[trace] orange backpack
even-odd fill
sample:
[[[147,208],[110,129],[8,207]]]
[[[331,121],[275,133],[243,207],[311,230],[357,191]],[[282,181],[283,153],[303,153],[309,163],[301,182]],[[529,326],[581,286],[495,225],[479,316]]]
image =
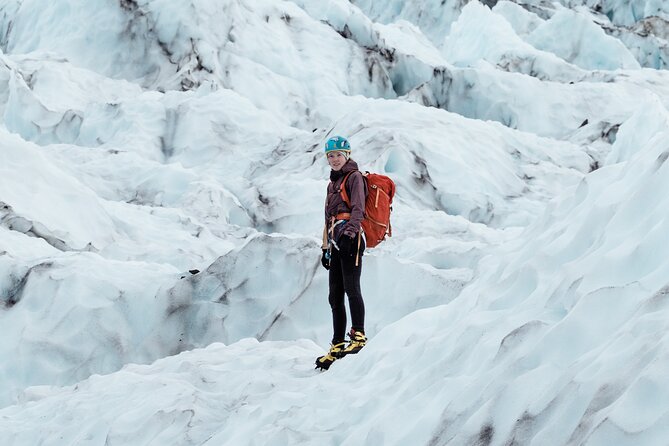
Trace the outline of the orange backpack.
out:
[[[365,236],[367,248],[372,248],[376,246],[384,240],[386,236],[392,237],[392,230],[390,222],[390,214],[392,210],[392,201],[395,194],[396,187],[392,179],[384,175],[366,172],[362,174],[367,184],[367,194],[365,204],[365,211],[362,226]],[[351,207],[350,200],[345,187],[346,181],[351,172],[343,180],[341,186],[341,197],[348,206]]]

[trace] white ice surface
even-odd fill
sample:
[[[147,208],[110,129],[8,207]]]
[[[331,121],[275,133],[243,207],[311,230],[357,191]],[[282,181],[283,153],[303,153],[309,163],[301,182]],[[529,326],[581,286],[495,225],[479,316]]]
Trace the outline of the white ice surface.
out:
[[[222,1],[200,0],[74,1],[7,0],[0,5],[0,363],[0,444],[5,445],[343,445],[665,445],[669,434],[669,394],[667,390],[669,307],[669,198],[669,74],[644,67],[667,67],[666,4],[658,1],[589,0],[480,2],[366,0]],[[334,133],[348,136],[360,167],[392,176],[398,187],[393,214],[393,237],[364,255],[362,284],[370,342],[359,355],[336,362],[326,374],[312,370],[331,338],[331,318],[327,300],[327,275],[318,262],[328,168],[322,156],[322,143]]]

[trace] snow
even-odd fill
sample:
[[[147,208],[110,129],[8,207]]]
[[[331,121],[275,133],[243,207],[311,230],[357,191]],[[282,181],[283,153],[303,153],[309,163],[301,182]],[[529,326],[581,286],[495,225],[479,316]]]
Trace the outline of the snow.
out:
[[[584,76],[584,72],[573,66],[570,59],[559,53],[562,58],[553,56],[549,46],[537,44],[539,36],[530,41],[535,34],[543,36],[543,25],[539,25],[526,39],[531,43],[524,42],[504,16],[494,13],[488,8],[477,2],[473,2],[464,7],[457,21],[453,24],[451,32],[445,40],[442,50],[446,59],[453,64],[459,67],[475,66],[484,60],[498,67],[502,67],[512,72],[518,72],[542,79],[558,80],[563,76],[567,79],[574,79]],[[572,40],[569,36],[564,36],[565,45]],[[486,29],[485,33],[480,33],[480,28]],[[512,16],[517,16],[515,10]],[[551,35],[549,30],[545,35]]]
[[[669,396],[665,380],[669,359],[668,236],[669,81],[665,2],[612,0],[462,2],[373,0],[87,1],[65,0],[47,5],[33,0],[14,0],[0,4],[0,322],[4,336],[0,349],[0,435],[3,445],[237,445],[241,444],[526,445],[664,445],[669,435]],[[335,133],[348,137],[361,168],[390,175],[398,186],[393,215],[393,237],[363,256],[362,289],[366,304],[368,345],[357,355],[339,360],[324,374],[313,369],[332,337],[326,273],[319,263],[323,198],[329,170],[321,152],[324,141]]]
[[[0,154],[0,187],[3,191],[3,203],[13,221],[9,222],[10,228],[24,232],[35,231],[53,245],[63,244],[72,249],[99,249],[104,247],[114,235],[114,224],[95,195],[74,178],[51,165],[42,153],[33,144],[26,142],[15,136],[5,132],[0,140],[1,147]],[[76,218],[82,210],[86,210],[86,225]],[[58,189],[54,189],[53,184],[58,184]],[[31,181],[23,181],[28,177]]]
[[[640,68],[638,63],[627,49],[623,43],[605,34],[603,30],[586,17],[570,10],[559,10],[548,20],[539,26],[528,35],[527,39],[536,48],[551,52],[565,60],[585,69],[594,70],[635,69]],[[580,31],[574,34],[574,30]]]

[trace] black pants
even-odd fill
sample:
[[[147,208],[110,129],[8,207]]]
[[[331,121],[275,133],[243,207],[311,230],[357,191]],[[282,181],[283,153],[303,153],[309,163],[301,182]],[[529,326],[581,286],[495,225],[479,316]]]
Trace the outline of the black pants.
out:
[[[360,248],[358,258],[358,266],[356,266],[356,253],[349,255],[341,255],[337,248],[332,248],[329,273],[329,303],[332,309],[333,323],[333,344],[343,342],[345,337],[347,321],[347,313],[345,305],[345,293],[348,297],[353,329],[364,333],[365,308],[360,286],[360,281],[362,266],[362,255],[365,248],[363,239]]]

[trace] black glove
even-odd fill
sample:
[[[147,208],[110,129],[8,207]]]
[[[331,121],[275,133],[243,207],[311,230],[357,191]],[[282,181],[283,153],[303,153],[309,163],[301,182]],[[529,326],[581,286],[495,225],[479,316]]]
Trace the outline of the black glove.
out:
[[[342,234],[337,244],[341,256],[350,256],[355,254],[356,246],[356,241],[355,237],[352,237],[346,234]]]
[[[330,268],[330,257],[327,249],[322,249],[322,253],[321,262],[322,266],[327,270],[331,269]]]

